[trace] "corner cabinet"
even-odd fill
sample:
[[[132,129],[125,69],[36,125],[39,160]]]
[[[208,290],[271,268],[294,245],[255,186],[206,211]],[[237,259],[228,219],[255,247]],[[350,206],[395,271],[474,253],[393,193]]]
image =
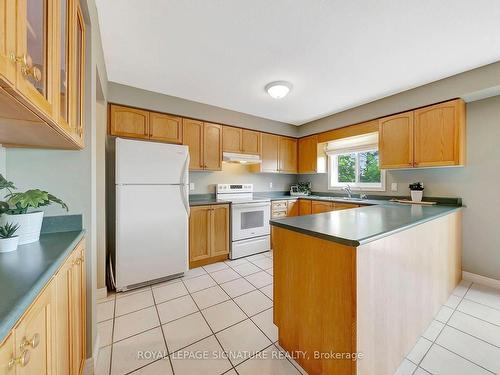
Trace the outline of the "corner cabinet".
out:
[[[458,99],[383,118],[379,120],[379,144],[380,166],[383,169],[412,168],[428,167],[459,166],[465,164],[465,138],[465,104],[463,100]]]
[[[189,267],[193,268],[227,259],[229,254],[229,205],[225,204],[215,205],[198,206],[192,207],[189,220]]]
[[[49,374],[79,374],[83,372],[85,357],[85,324],[86,318],[84,241],[82,240],[68,257],[63,264],[0,345],[0,373],[16,375]]]
[[[20,0],[0,0],[0,18],[2,22],[0,28],[0,116],[2,122],[0,129],[0,143],[9,146],[26,146],[44,148],[75,149],[83,148],[84,119],[85,26],[79,2],[74,0],[42,0],[38,1]]]
[[[316,135],[306,137],[298,139],[298,173],[305,174],[310,174],[317,173],[317,164],[318,152],[317,148],[318,142],[318,136]]]

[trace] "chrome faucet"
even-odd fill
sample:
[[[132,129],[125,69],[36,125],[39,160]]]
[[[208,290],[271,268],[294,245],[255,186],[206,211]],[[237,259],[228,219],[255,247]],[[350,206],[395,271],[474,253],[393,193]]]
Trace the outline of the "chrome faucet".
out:
[[[349,199],[353,198],[352,197],[352,187],[351,189],[350,185],[347,185],[341,189],[346,192],[348,196]]]

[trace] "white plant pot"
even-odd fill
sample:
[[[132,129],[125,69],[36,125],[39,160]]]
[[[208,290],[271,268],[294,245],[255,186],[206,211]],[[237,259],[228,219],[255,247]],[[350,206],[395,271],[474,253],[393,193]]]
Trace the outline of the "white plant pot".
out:
[[[0,238],[0,253],[12,252],[13,251],[17,250],[19,241],[19,236],[13,236],[15,237],[5,238]]]
[[[423,197],[423,191],[419,191],[413,190],[411,192],[411,200],[414,202],[421,202]]]
[[[0,224],[3,225],[7,223],[15,224],[19,224],[19,227],[15,234],[19,237],[19,245],[26,244],[38,241],[39,239],[42,224],[44,212],[42,210],[38,212],[33,212],[25,214],[11,215],[8,214],[0,216]]]

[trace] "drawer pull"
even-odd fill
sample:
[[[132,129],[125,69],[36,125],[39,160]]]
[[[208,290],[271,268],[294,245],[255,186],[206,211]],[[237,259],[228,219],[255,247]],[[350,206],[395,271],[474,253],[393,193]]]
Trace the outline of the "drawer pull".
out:
[[[20,345],[20,350],[22,351],[27,347],[35,348],[39,345],[40,341],[40,335],[37,333],[36,332],[30,340],[24,338],[23,342]]]
[[[19,366],[24,367],[29,363],[30,359],[30,354],[29,350],[24,350],[20,355],[20,356],[16,358],[12,358],[9,363],[8,366],[10,368],[14,367],[16,365],[21,365]]]

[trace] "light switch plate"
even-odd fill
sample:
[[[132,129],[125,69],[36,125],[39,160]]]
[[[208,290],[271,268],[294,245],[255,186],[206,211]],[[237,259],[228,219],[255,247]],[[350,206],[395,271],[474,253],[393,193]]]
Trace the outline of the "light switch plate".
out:
[[[195,189],[195,183],[191,182],[190,184],[189,182],[189,187],[190,191],[194,191]]]
[[[397,191],[398,189],[397,183],[393,183],[395,182],[391,183],[391,191]]]

